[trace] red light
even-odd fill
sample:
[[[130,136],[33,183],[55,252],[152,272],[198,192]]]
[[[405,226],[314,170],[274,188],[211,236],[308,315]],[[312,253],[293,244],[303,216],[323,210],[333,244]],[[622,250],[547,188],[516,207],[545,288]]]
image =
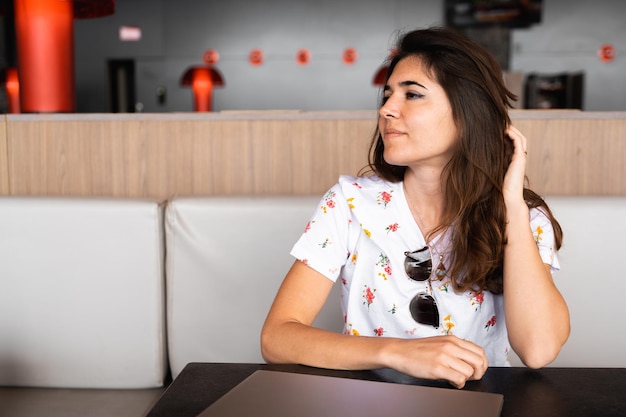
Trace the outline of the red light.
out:
[[[296,56],[296,60],[299,65],[306,65],[310,62],[311,58],[311,54],[309,50],[305,49],[301,49],[297,52]]]
[[[343,53],[342,58],[343,62],[346,64],[350,65],[356,62],[358,55],[356,49],[352,48],[346,48]]]
[[[262,50],[258,49],[253,49],[249,54],[249,60],[250,64],[254,66],[258,66],[262,64],[264,60],[264,55]]]
[[[598,51],[598,55],[600,59],[604,62],[610,62],[614,60],[615,56],[615,49],[613,45],[611,44],[603,44]]]
[[[8,99],[8,113],[20,113],[19,81],[18,76],[17,68],[12,67],[6,69],[6,88]]]
[[[194,111],[201,112],[207,112],[212,111],[212,93],[214,87],[220,87],[225,84],[221,75],[216,69],[209,67],[196,66],[186,70],[181,80],[181,85],[186,86],[191,86],[194,96]]]
[[[386,82],[387,74],[389,70],[389,66],[388,65],[384,65],[379,68],[375,74],[372,83],[376,86],[384,86]]]
[[[205,51],[203,55],[203,60],[206,64],[211,65],[217,64],[220,58],[218,50],[210,49],[206,51]]]

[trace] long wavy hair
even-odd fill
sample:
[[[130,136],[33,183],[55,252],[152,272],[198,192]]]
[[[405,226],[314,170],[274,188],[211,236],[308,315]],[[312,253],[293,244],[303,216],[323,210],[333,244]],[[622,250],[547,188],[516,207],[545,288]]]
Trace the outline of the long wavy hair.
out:
[[[442,183],[446,202],[441,222],[427,238],[446,229],[451,233],[451,258],[448,270],[456,291],[479,289],[497,293],[503,292],[503,261],[506,242],[506,210],[502,192],[503,183],[513,152],[513,144],[504,132],[511,123],[508,111],[516,96],[505,87],[500,66],[488,51],[453,29],[443,28],[429,28],[409,32],[400,38],[389,62],[388,79],[398,62],[409,56],[416,56],[445,91],[451,105],[453,118],[458,132],[458,144],[454,154],[442,173]],[[392,182],[402,181],[407,167],[388,164],[384,159],[384,146],[380,132],[377,127],[370,147],[369,168],[379,177]],[[526,178],[523,196],[529,208],[540,208],[550,220],[554,228],[556,249],[560,248],[562,241],[562,229],[544,200],[529,188]]]

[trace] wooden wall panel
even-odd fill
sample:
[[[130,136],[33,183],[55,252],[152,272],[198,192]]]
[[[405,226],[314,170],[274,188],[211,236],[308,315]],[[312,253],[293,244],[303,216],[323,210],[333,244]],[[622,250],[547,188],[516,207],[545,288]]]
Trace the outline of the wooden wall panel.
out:
[[[375,124],[375,111],[360,112],[269,112],[108,115],[7,115],[6,129],[0,135],[0,172],[5,179],[0,181],[0,194],[68,195],[165,198],[175,195],[246,194],[321,194],[336,181],[340,174],[356,175],[366,165],[368,148]],[[574,111],[532,111],[516,110],[511,113],[513,121],[529,139],[528,175],[532,188],[544,195],[626,195],[626,113],[593,113]]]
[[[527,173],[532,188],[544,195],[626,195],[626,113],[610,113],[558,112],[551,117],[533,117],[532,113],[526,114],[522,112],[513,116],[514,124],[520,128],[529,141],[529,151]]]
[[[286,123],[282,120],[266,121],[256,121],[252,123],[250,135],[253,146],[253,173],[256,193],[285,194],[318,194],[325,191],[343,174],[356,175],[360,169],[367,165],[367,155],[373,123],[372,119],[356,120],[319,120],[296,120]]]
[[[14,123],[9,128],[12,146],[11,159],[20,162],[13,171],[11,179],[12,189],[15,194],[119,196],[135,197],[166,198],[175,194],[245,193],[252,192],[254,186],[249,178],[242,177],[236,168],[249,155],[247,122],[227,120],[207,121],[199,120],[193,121],[124,119],[120,120],[73,120],[65,122],[50,121]]]
[[[9,194],[9,178],[8,155],[8,148],[6,132],[6,117],[2,116],[0,120],[0,195],[4,195]]]

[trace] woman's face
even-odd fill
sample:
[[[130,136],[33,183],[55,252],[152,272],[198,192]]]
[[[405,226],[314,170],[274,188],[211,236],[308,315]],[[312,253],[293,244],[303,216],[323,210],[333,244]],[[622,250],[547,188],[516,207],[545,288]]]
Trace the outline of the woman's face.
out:
[[[429,166],[436,169],[445,166],[452,156],[457,139],[457,129],[453,120],[450,103],[444,90],[438,82],[426,72],[419,57],[410,56],[401,60],[395,67],[385,87],[383,104],[379,111],[379,128],[384,144],[384,160],[391,165],[414,167]]]

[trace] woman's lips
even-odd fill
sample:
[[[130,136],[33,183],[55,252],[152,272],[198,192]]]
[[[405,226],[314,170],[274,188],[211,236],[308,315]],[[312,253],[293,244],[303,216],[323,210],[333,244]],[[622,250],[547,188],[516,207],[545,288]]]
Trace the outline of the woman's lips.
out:
[[[404,132],[394,129],[385,129],[384,132],[384,138],[391,138],[400,136],[404,134]]]

